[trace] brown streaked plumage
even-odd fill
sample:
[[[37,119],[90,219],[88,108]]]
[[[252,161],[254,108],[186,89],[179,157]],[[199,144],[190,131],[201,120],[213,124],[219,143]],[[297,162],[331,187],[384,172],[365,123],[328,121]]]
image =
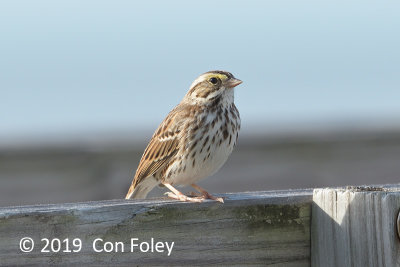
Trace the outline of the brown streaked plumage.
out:
[[[234,104],[234,87],[242,83],[230,73],[223,71],[210,71],[199,76],[192,84],[188,92],[182,100],[167,116],[155,132],[143,154],[131,186],[125,198],[145,198],[150,190],[157,185],[162,184],[172,191],[167,193],[169,197],[185,201],[200,202],[207,198],[223,202],[221,198],[214,197],[194,183],[199,180],[215,173],[225,162],[236,144],[240,125],[240,115]],[[177,190],[173,185],[191,185],[201,193],[201,197],[187,197]]]

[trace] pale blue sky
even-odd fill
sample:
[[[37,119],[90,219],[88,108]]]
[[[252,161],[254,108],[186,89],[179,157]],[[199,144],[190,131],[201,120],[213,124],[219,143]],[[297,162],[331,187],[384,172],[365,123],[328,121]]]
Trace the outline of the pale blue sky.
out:
[[[166,1],[0,1],[0,136],[10,138],[88,131],[154,129],[167,113],[183,97],[192,81],[201,73],[214,69],[222,69],[230,71],[245,82],[236,90],[236,102],[242,116],[243,126],[254,127],[277,123],[288,124],[306,121],[336,121],[354,119],[376,120],[400,118],[400,1],[354,1]]]

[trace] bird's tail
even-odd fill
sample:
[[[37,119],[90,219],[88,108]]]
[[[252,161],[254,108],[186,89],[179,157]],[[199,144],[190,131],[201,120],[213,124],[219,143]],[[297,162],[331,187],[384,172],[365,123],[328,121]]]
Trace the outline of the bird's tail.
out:
[[[147,195],[159,182],[152,176],[143,179],[140,183],[135,186],[133,182],[132,185],[131,185],[125,198],[126,199],[142,199],[146,198]]]

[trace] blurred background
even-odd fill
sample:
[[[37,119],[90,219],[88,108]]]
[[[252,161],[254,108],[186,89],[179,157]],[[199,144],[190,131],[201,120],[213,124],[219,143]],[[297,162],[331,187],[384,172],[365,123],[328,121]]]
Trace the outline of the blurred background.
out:
[[[194,79],[201,73],[215,69],[227,70],[245,82],[236,89],[235,101],[242,118],[242,129],[237,148],[222,169],[212,177],[199,184],[214,193],[244,191],[391,183],[400,182],[400,2],[352,1],[200,1],[37,1],[0,1],[0,206],[68,202],[123,198],[130,184],[142,153],[153,132],[166,115],[183,97]],[[155,189],[150,196],[161,196],[164,189]]]

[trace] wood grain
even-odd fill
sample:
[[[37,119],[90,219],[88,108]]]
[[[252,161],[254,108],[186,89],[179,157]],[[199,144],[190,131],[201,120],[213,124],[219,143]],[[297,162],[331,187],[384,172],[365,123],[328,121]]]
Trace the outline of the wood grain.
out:
[[[0,265],[49,265],[66,266],[75,265],[88,266],[111,265],[127,266],[148,265],[158,266],[163,265],[232,265],[241,266],[245,265],[266,266],[310,266],[310,218],[312,194],[311,190],[238,193],[221,195],[228,198],[224,204],[211,201],[199,204],[157,199],[138,201],[117,200],[69,204],[43,205],[3,208],[0,209]],[[152,237],[157,241],[176,242],[170,257],[163,253],[118,252],[106,253],[95,253],[91,245],[96,238],[101,238],[105,241],[122,242],[129,248],[131,238],[137,238],[141,241],[150,241]],[[58,238],[62,240],[66,238],[80,238],[84,245],[79,253],[40,253],[43,244],[41,238]],[[20,253],[19,240],[27,235],[37,244],[31,253]]]
[[[396,228],[396,221],[400,206],[400,189],[396,186],[383,187],[353,187],[338,189],[315,189],[313,194],[312,223],[312,266],[400,266],[400,244]]]

